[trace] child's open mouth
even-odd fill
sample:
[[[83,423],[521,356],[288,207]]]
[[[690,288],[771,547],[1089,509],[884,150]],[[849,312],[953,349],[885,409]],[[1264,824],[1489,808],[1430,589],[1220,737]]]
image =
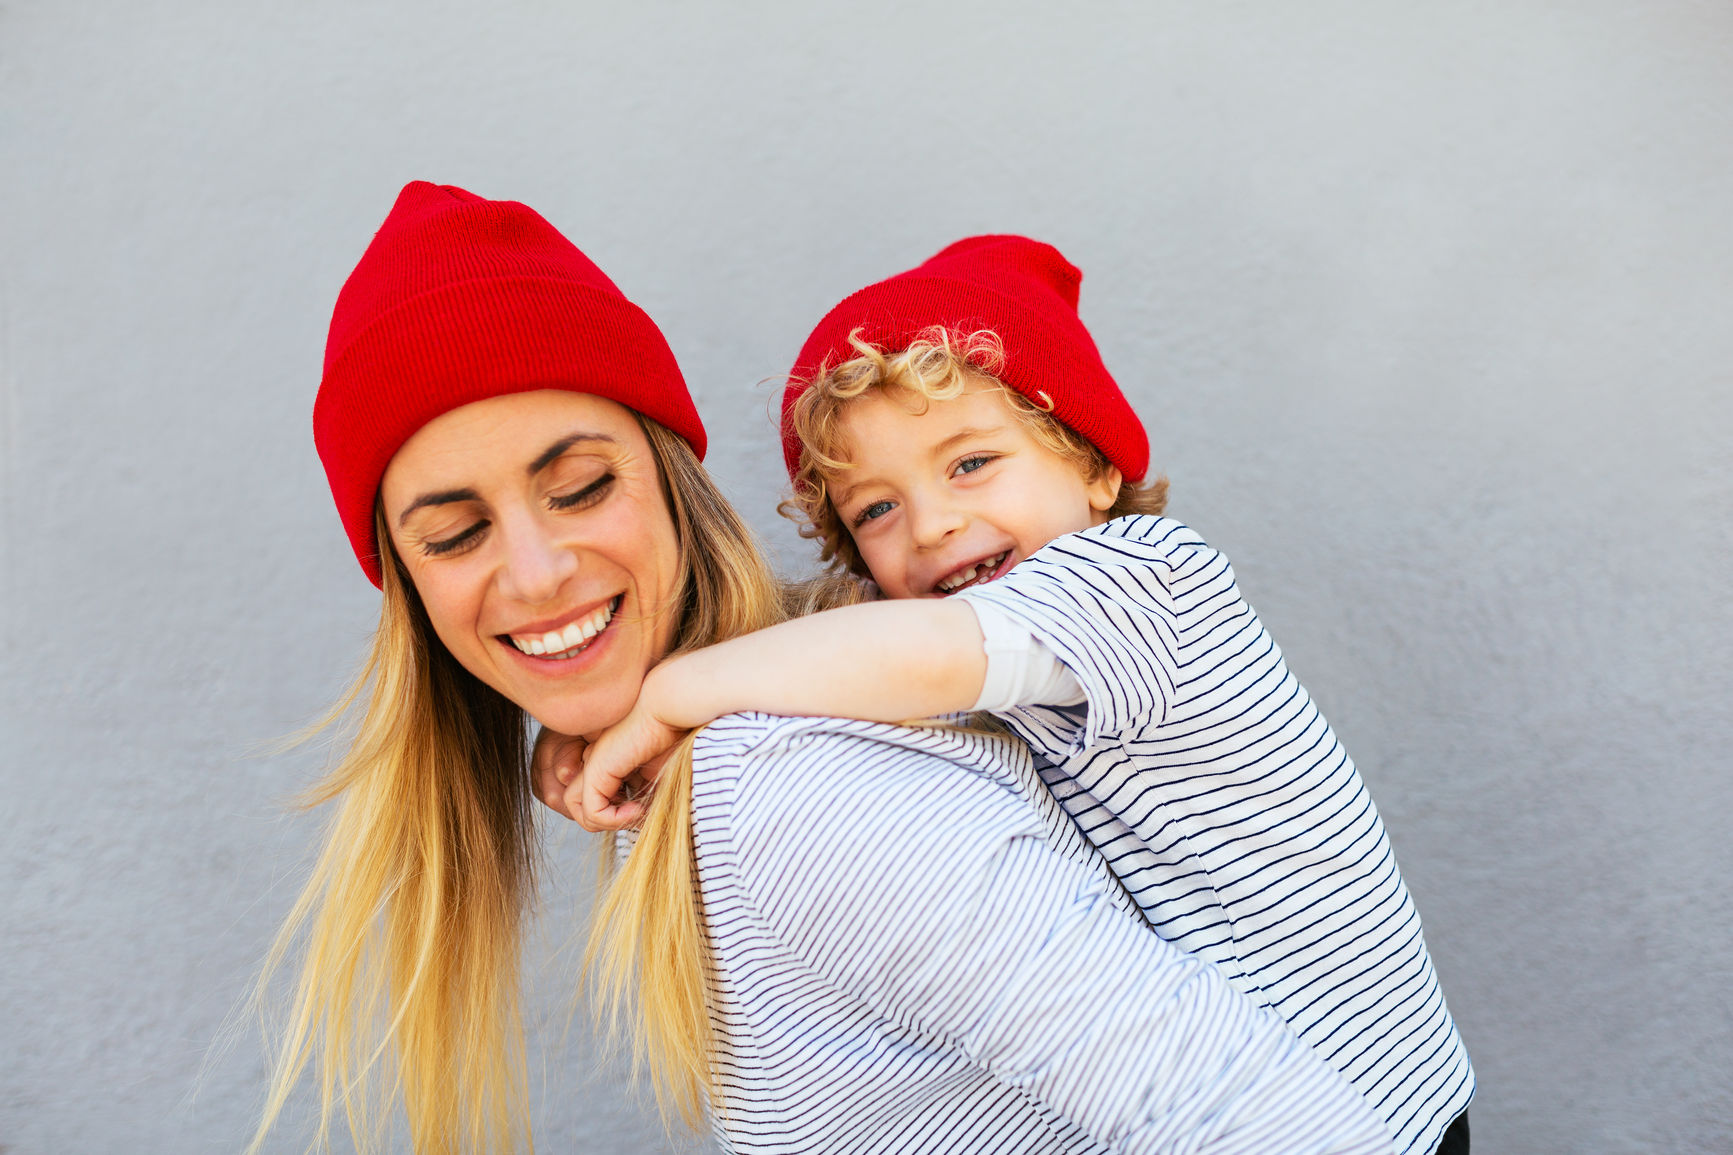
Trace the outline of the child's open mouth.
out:
[[[1009,557],[1009,550],[961,568],[938,582],[934,588],[943,596],[974,585],[985,584],[999,576],[999,569]]]
[[[506,640],[523,654],[548,660],[557,660],[573,657],[587,649],[608,626],[623,597],[619,596],[582,618],[569,623],[561,629],[533,635],[505,634]]]

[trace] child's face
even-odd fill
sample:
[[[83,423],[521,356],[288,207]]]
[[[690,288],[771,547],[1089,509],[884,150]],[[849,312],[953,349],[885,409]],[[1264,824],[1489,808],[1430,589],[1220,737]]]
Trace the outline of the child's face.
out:
[[[994,580],[1056,537],[1102,523],[1118,493],[1120,474],[1113,469],[1095,482],[1087,482],[1078,464],[1050,450],[1034,438],[995,383],[981,382],[953,400],[930,402],[921,413],[914,398],[902,391],[874,391],[850,403],[840,416],[845,456],[853,467],[827,479],[836,509],[882,593],[891,598],[938,597]]]

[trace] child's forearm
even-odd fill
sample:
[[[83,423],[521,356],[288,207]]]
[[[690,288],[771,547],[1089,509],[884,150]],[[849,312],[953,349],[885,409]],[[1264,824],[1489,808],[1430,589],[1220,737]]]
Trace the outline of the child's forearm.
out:
[[[669,726],[686,729],[704,725],[725,714],[745,710],[788,715],[830,715],[874,721],[896,722],[969,709],[980,695],[986,670],[981,631],[973,610],[965,603],[922,599],[860,604],[808,616],[670,659],[650,671],[643,692],[654,715]]]

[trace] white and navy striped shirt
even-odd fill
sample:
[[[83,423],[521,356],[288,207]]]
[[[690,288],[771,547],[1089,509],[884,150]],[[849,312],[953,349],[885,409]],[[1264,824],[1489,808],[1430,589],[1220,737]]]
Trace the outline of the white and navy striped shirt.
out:
[[[1050,649],[1079,680],[1087,700],[1081,707],[1017,707],[998,714],[1051,764],[1040,771],[1049,787],[1104,857],[1161,937],[1219,965],[1235,988],[1273,1010],[1366,1096],[1406,1152],[1430,1153],[1473,1094],[1474,1077],[1424,945],[1419,918],[1401,878],[1380,818],[1353,764],[1240,593],[1226,558],[1177,521],[1137,515],[1057,539],[999,580],[955,595],[1010,615]]]
[[[1391,1137],[1363,1099],[1274,1015],[1233,990],[1216,967],[1154,936],[1100,858],[1043,786],[1030,751],[1007,736],[840,720],[743,714],[724,717],[699,734],[694,753],[694,846],[711,954],[711,985],[722,1094],[712,1107],[719,1139],[737,1152],[1162,1152],[1221,1153],[1390,1152]]]

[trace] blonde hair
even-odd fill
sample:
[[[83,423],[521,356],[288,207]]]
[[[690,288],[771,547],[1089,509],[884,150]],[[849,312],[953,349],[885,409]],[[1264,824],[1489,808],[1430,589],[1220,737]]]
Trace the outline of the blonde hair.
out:
[[[276,1051],[265,1110],[248,1154],[258,1153],[301,1076],[314,1066],[321,1097],[316,1146],[326,1146],[340,1105],[358,1152],[381,1149],[394,1102],[401,1100],[417,1153],[508,1152],[531,1147],[519,970],[524,915],[534,894],[536,853],[523,712],[466,671],[441,645],[381,523],[378,537],[386,557],[380,622],[363,672],[320,727],[355,714],[345,756],[303,800],[308,806],[337,801],[317,864],[267,959],[257,997],[294,952],[300,955],[299,976]],[[691,740],[666,765],[637,845],[593,914],[590,953],[608,1022],[628,1018],[634,1056],[648,1065],[663,1115],[697,1123],[714,1077],[714,1044],[707,1008],[705,941],[691,844]],[[781,592],[745,525],[728,505],[682,438],[642,417],[683,553],[672,648],[695,649],[781,620]]]
[[[888,352],[862,339],[858,328],[848,338],[857,355],[834,366],[821,365],[786,417],[801,445],[791,498],[779,504],[779,512],[797,523],[801,537],[820,541],[820,558],[833,573],[871,576],[830,498],[829,480],[849,467],[842,417],[851,403],[873,391],[902,391],[921,407],[960,396],[970,385],[999,388],[1011,410],[1038,443],[1077,466],[1087,484],[1100,480],[1113,466],[1099,449],[1050,413],[1051,403],[1044,407],[996,378],[1005,356],[1001,340],[990,329],[964,333],[935,325],[899,351]],[[1138,484],[1122,483],[1107,517],[1163,513],[1169,484],[1160,476]]]
[[[647,1066],[665,1124],[676,1117],[693,1128],[702,1121],[705,1101],[716,1092],[715,1046],[708,1010],[708,949],[703,927],[691,830],[693,736],[687,737],[663,765],[651,804],[627,862],[608,884],[593,913],[584,962],[598,1000],[598,1014],[616,1035],[622,1018],[628,1019],[634,1070]],[[702,648],[784,620],[784,595],[747,527],[717,489],[684,441],[641,418],[663,465],[664,488],[682,545],[682,597],[670,654]]]

